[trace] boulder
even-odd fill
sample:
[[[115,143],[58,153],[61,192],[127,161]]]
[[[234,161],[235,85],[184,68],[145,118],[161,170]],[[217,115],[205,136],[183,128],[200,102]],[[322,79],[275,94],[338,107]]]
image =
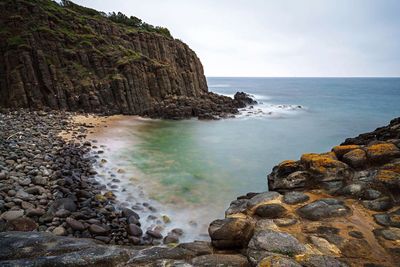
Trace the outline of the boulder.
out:
[[[297,213],[302,217],[311,220],[315,221],[316,220],[320,220],[333,217],[347,216],[347,215],[351,214],[350,208],[343,204],[343,202],[336,199],[330,198],[326,198],[324,199],[320,199],[306,205],[298,209],[297,208]]]
[[[340,145],[332,148],[332,153],[333,151],[338,159],[342,159],[343,156],[349,152],[356,149],[360,148],[360,146],[358,145]]]
[[[24,210],[9,210],[11,211],[7,211],[1,214],[0,219],[3,219],[7,221],[11,221],[21,217],[24,215]]]
[[[367,156],[369,161],[373,163],[383,163],[388,162],[394,158],[399,157],[400,157],[400,149],[393,144],[391,143],[377,143],[379,144],[374,144],[367,147],[366,150]]]
[[[82,231],[86,229],[85,225],[81,222],[70,217],[68,217],[67,219],[66,217],[66,222],[68,226],[72,228],[73,230],[78,231]]]
[[[361,168],[366,166],[367,162],[367,156],[365,151],[361,149],[355,149],[348,152],[343,156],[342,160],[349,165],[354,168]]]
[[[255,223],[252,219],[236,218],[226,218],[221,220],[216,220],[211,223],[208,230],[213,246],[219,249],[229,249],[242,248],[246,247],[248,242],[252,236],[254,231]]]
[[[338,160],[333,152],[328,153],[320,154],[311,153],[309,154],[303,154],[300,161],[308,171],[312,173],[314,178],[315,177],[320,181],[325,181],[323,182],[329,181],[342,180],[346,178],[351,176],[351,171],[348,165]]]
[[[135,224],[129,224],[128,227],[127,231],[130,235],[139,237],[142,236],[143,232],[141,228]]]

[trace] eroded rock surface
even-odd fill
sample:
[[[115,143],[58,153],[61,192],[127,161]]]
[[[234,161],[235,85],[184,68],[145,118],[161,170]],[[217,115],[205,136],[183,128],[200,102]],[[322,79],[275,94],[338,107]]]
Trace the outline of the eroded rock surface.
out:
[[[226,213],[226,219],[237,218],[256,221],[254,232],[248,244],[245,254],[252,266],[388,266],[397,266],[400,259],[399,241],[400,243],[400,228],[400,118],[391,121],[390,125],[379,128],[374,132],[363,134],[358,137],[348,139],[341,145],[334,147],[331,152],[319,154],[312,153],[304,154],[299,161],[288,160],[276,165],[268,176],[268,186],[273,191],[243,196],[232,202]]]

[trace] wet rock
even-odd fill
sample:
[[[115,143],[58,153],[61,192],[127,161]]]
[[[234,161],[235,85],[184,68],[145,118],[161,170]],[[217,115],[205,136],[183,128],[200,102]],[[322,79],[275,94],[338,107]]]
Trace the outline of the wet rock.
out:
[[[294,192],[289,192],[284,195],[283,200],[284,203],[292,205],[305,202],[309,200],[309,196],[301,192],[293,191]]]
[[[255,214],[263,218],[273,219],[283,217],[285,214],[287,210],[281,205],[277,204],[262,204],[257,207],[255,211]]]
[[[330,198],[326,198],[324,199],[320,199],[306,205],[298,209],[297,208],[297,213],[302,217],[311,220],[321,220],[327,218],[345,216],[351,214],[351,210],[340,201],[336,199]]]
[[[27,266],[31,265],[38,266],[106,266],[115,266],[128,261],[132,253],[122,247],[100,245],[98,241],[87,239],[81,239],[57,236],[50,233],[30,232],[6,232],[0,234],[0,247],[2,248],[0,253],[1,265],[10,266]]]
[[[160,232],[161,231],[155,230],[147,230],[146,233],[147,234],[152,237],[156,239],[162,239],[163,236],[162,235]]]
[[[166,244],[180,243],[179,242],[179,237],[171,233],[170,233],[163,239],[163,243]]]
[[[213,246],[219,249],[225,249],[242,248],[246,246],[251,237],[253,233],[255,224],[253,220],[238,218],[226,218],[221,220],[216,220],[211,223],[208,230],[212,241]]]
[[[129,224],[127,230],[130,235],[139,237],[142,236],[143,232],[141,228],[135,224]]]
[[[74,230],[78,231],[82,231],[86,229],[86,228],[82,222],[81,224],[81,222],[74,219],[70,217],[68,217],[67,219],[66,217],[66,222],[70,228],[71,227]]]
[[[122,215],[126,218],[128,218],[132,216],[136,218],[138,220],[140,219],[139,215],[134,211],[128,208],[124,208],[122,211]]]
[[[236,267],[248,267],[250,266],[247,260],[247,258],[242,255],[238,254],[208,254],[210,255],[205,255],[196,257],[192,259],[192,262],[193,266],[205,267],[207,266]]]

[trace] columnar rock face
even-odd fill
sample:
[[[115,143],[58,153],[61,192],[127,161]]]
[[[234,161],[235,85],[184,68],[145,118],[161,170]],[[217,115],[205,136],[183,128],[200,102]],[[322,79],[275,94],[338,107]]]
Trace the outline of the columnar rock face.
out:
[[[103,113],[146,114],[166,98],[172,95],[196,98],[209,93],[201,62],[194,52],[184,43],[167,35],[154,32],[149,32],[114,22],[99,12],[82,7],[74,8],[60,5],[50,0],[9,0],[0,2],[0,107],[41,109],[47,107],[54,109]]]

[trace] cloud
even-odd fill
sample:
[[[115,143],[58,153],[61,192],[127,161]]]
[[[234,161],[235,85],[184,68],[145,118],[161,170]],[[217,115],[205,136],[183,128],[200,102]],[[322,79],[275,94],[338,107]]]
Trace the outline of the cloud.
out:
[[[221,0],[217,1],[209,0],[198,1],[192,0],[147,1],[99,0],[75,0],[76,3],[107,12],[120,11],[128,15],[134,15],[149,23],[168,27],[174,36],[189,44],[202,60],[206,74],[212,76],[400,76],[400,17],[398,13],[400,2],[393,0],[333,0],[329,1],[309,0],[299,1],[293,0],[265,1]]]

